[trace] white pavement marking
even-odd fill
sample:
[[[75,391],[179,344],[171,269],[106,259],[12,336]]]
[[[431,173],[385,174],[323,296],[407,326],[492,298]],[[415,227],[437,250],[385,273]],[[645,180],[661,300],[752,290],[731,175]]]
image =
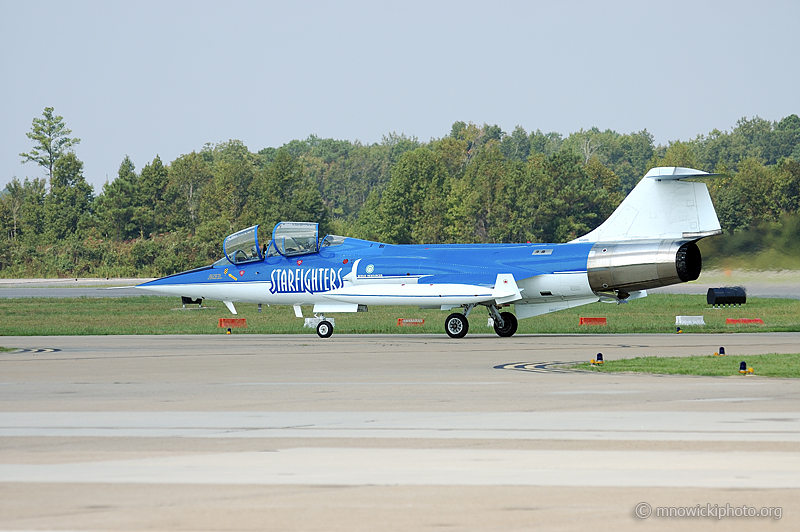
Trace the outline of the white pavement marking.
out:
[[[87,483],[305,485],[457,485],[490,486],[496,485],[553,486],[781,488],[800,488],[800,465],[794,453],[770,452],[697,452],[496,450],[334,448],[295,448],[270,452],[246,452],[41,465],[21,464],[0,464],[0,482]]]
[[[282,438],[394,438],[578,440],[693,441],[745,441],[800,442],[800,412],[690,412],[670,411],[585,412],[256,412],[0,412],[0,437],[22,436],[143,437]]]

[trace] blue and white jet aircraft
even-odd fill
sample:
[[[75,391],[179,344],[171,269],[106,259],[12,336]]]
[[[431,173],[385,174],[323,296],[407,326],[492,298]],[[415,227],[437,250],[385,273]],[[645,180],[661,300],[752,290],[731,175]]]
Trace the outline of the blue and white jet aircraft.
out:
[[[281,222],[274,227],[271,241],[260,248],[257,225],[227,236],[223,246],[225,257],[211,265],[140,284],[139,288],[183,297],[185,301],[222,300],[233,315],[237,313],[234,302],[291,305],[298,317],[302,317],[301,306],[313,306],[319,336],[325,338],[332,335],[333,326],[326,313],[367,311],[369,305],[408,305],[445,310],[461,309],[445,318],[445,331],[451,338],[462,338],[468,333],[470,312],[479,305],[487,308],[499,337],[511,337],[517,330],[517,320],[600,301],[621,302],[647,296],[647,289],[698,279],[701,269],[701,256],[695,241],[722,231],[705,183],[684,180],[712,175],[705,172],[683,167],[662,167],[651,169],[605,222],[585,236],[563,244],[479,244],[395,245],[332,235],[319,238],[317,223]],[[500,310],[513,304],[516,314]]]

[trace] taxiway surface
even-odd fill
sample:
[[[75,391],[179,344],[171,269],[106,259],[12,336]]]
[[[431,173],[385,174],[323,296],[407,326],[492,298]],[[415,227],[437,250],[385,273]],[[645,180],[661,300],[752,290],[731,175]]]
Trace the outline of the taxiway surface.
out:
[[[800,333],[708,335],[523,335],[505,339],[479,334],[455,341],[440,335],[335,335],[326,341],[312,335],[111,336],[99,337],[4,337],[2,344],[24,349],[0,354],[0,528],[20,530],[162,529],[167,530],[586,530],[719,528],[718,518],[658,518],[657,507],[780,508],[781,517],[724,517],[726,530],[764,528],[795,530],[800,522],[800,394],[797,380],[739,376],[738,362],[761,352],[797,353]],[[722,345],[730,355],[719,362],[732,365],[731,377],[658,376],[576,372],[561,363],[585,361],[602,351],[607,359],[648,355],[711,354]],[[639,503],[648,503],[654,514],[643,520],[633,513]]]

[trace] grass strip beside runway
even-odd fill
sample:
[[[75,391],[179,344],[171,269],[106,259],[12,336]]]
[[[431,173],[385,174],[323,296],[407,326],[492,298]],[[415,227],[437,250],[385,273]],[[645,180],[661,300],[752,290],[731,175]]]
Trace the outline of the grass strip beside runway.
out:
[[[592,365],[588,362],[575,365],[574,369],[611,373],[630,372],[660,374],[699,375],[704,376],[733,376],[745,378],[739,371],[741,361],[746,362],[746,366],[753,369],[752,375],[791,378],[800,378],[800,354],[772,354],[741,356],[701,356],[679,357],[640,357],[629,359],[607,360],[601,365]]]
[[[174,334],[224,334],[224,330],[217,327],[219,318],[234,318],[221,302],[206,301],[207,309],[199,309],[194,304],[182,310],[179,298],[143,296],[117,299],[105,298],[49,299],[45,298],[0,299],[0,334],[6,336],[57,335]],[[800,300],[752,298],[743,307],[712,309],[707,305],[705,296],[692,295],[656,294],[622,305],[597,303],[519,321],[518,334],[639,333],[676,333],[675,315],[703,315],[706,325],[681,327],[686,333],[753,332],[800,332]],[[444,334],[444,321],[449,311],[425,310],[414,307],[370,307],[368,313],[332,314],[336,321],[336,333],[429,333]],[[296,318],[290,306],[263,306],[263,311],[258,314],[255,304],[235,304],[239,314],[234,317],[247,319],[247,329],[233,329],[234,334],[277,334],[294,333],[315,334],[312,330],[303,327],[303,320]],[[469,316],[471,334],[495,334],[487,324],[488,314],[485,308],[479,306]],[[725,324],[726,318],[761,318],[765,324]],[[608,325],[579,325],[580,317],[605,317]],[[397,318],[423,318],[425,325],[398,327]],[[312,316],[312,307],[303,307],[304,316]]]

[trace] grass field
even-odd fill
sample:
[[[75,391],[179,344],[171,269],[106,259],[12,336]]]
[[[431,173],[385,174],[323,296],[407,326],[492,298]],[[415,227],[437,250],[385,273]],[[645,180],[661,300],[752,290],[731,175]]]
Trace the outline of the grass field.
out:
[[[181,307],[179,298],[145,296],[113,299],[97,298],[60,299],[36,298],[0,299],[0,336],[53,335],[166,334],[224,334],[217,326],[219,318],[233,317],[221,302],[207,301],[208,310],[174,310]],[[706,304],[705,296],[657,294],[622,305],[598,303],[519,321],[518,333],[572,334],[577,333],[675,333],[675,315],[704,315],[706,326],[681,327],[685,333],[800,331],[800,300],[748,298],[748,302],[744,307],[713,309]],[[415,307],[371,307],[368,313],[334,314],[337,333],[432,333],[444,335],[444,320],[449,312],[434,310],[422,310]],[[263,306],[262,314],[257,313],[255,304],[237,304],[238,317],[247,319],[247,329],[235,329],[234,333],[257,333],[262,334],[295,333],[315,334],[303,326],[303,320],[296,318],[290,306]],[[488,312],[480,306],[470,316],[470,334],[494,332],[487,324]],[[725,325],[725,318],[762,318],[765,325]],[[580,316],[607,318],[607,326],[579,326]],[[424,325],[416,327],[397,327],[397,318],[424,318]],[[312,316],[311,307],[304,307],[304,316]]]
[[[599,366],[593,366],[589,363],[578,364],[573,368],[607,373],[634,372],[657,374],[671,374],[717,376],[727,376],[734,375],[738,377],[743,377],[739,372],[740,362],[744,360],[748,366],[754,369],[754,375],[774,377],[781,377],[800,378],[800,354],[767,354],[744,357],[716,356],[669,357],[639,357],[631,359],[610,360]]]

